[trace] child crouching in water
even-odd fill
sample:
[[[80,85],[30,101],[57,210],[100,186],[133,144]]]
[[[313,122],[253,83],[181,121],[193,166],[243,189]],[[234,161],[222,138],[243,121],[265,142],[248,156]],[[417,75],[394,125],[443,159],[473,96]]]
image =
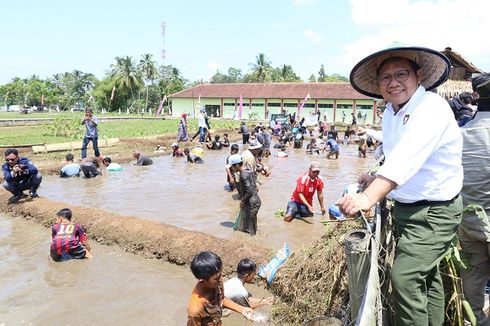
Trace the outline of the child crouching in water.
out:
[[[191,265],[191,271],[198,281],[193,290],[187,307],[188,317],[187,326],[221,326],[222,308],[225,307],[240,313],[249,320],[253,317],[253,310],[239,305],[229,299],[224,297],[222,271],[222,262],[219,256],[212,252],[204,251],[197,254],[193,259]]]
[[[249,291],[245,287],[245,283],[251,284],[256,274],[256,265],[254,261],[248,258],[244,258],[237,264],[237,276],[229,280],[224,283],[224,293],[225,297],[230,299],[240,305],[254,309],[267,305],[272,305],[275,297],[264,298],[264,299],[252,297]]]
[[[56,214],[58,219],[57,223],[52,226],[52,242],[50,251],[50,255],[54,261],[61,261],[71,259],[81,259],[86,258],[91,259],[93,257],[90,251],[91,249],[88,243],[88,239],[80,224],[71,222],[72,212],[69,208],[63,208]]]

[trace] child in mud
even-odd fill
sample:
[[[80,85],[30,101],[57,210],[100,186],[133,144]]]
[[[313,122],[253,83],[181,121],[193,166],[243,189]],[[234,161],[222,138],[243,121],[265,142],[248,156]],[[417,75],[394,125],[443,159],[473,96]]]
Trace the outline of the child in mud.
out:
[[[187,326],[221,326],[222,308],[225,307],[242,314],[246,319],[250,320],[253,316],[253,309],[239,305],[224,296],[222,272],[222,262],[219,256],[212,252],[204,251],[197,254],[193,259],[191,263],[191,271],[198,281],[193,290],[188,304],[187,313]]]
[[[244,258],[237,264],[237,276],[229,280],[224,283],[224,294],[226,298],[229,298],[236,303],[242,306],[254,309],[267,305],[271,305],[273,303],[274,297],[264,298],[264,299],[252,297],[251,293],[244,286],[246,283],[251,284],[256,274],[256,265],[254,261],[248,258]]]
[[[50,250],[50,256],[55,261],[62,261],[72,259],[81,259],[86,258],[91,259],[93,257],[90,251],[91,249],[87,237],[80,224],[71,222],[72,212],[69,208],[64,208],[57,212],[58,222],[52,226],[52,242]]]

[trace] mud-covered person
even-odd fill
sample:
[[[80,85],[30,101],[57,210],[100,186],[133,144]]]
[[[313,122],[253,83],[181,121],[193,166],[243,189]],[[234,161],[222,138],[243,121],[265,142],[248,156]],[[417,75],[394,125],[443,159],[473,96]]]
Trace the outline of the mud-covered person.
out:
[[[184,153],[182,149],[180,149],[179,145],[176,143],[174,143],[171,145],[172,149],[172,156],[175,157],[183,157],[184,155]]]
[[[190,151],[187,147],[185,148],[184,149],[184,154],[186,157],[188,163],[204,164],[204,160],[199,156],[195,154],[190,152]]]
[[[253,315],[253,309],[241,306],[224,296],[221,258],[213,252],[204,251],[197,254],[193,259],[191,263],[191,271],[198,281],[193,290],[188,303],[187,312],[187,326],[222,326],[221,320],[223,307],[233,310],[241,314],[246,318],[250,320]]]
[[[152,159],[148,157],[141,154],[139,150],[135,150],[133,153],[133,157],[137,160],[135,164],[135,165],[139,166],[143,166],[152,165],[153,163]]]
[[[225,170],[226,170],[228,186],[229,191],[232,192],[236,189],[237,189],[237,181],[236,179],[237,177],[235,173],[231,172],[231,165],[229,159],[232,155],[238,154],[239,150],[239,148],[238,144],[232,144],[230,148],[230,155],[227,156],[226,161]]]
[[[2,169],[4,180],[3,187],[13,195],[8,202],[11,203],[16,203],[22,198],[28,197],[24,192],[25,190],[29,190],[29,194],[32,199],[38,197],[37,190],[41,183],[42,177],[35,165],[26,157],[20,157],[16,148],[9,148],[4,152],[6,162],[3,164]]]
[[[66,162],[66,164],[61,168],[60,173],[60,178],[79,177],[81,172],[80,164],[74,163],[74,155],[70,153],[65,156]]]
[[[72,222],[72,211],[68,208],[64,208],[57,212],[57,222],[52,227],[52,241],[50,249],[50,255],[53,260],[58,262],[73,259],[93,258],[87,236],[80,224]]]
[[[257,228],[257,215],[261,205],[261,201],[258,192],[256,182],[256,174],[249,164],[245,164],[245,162],[239,154],[229,156],[230,169],[232,173],[239,173],[240,176],[238,186],[240,188],[239,192],[241,196],[240,205],[239,204],[240,210],[239,214],[233,230],[241,231],[247,233],[253,236],[256,234]]]
[[[351,70],[350,81],[354,89],[367,96],[386,100],[387,104],[382,121],[383,145],[386,160],[377,172],[377,176],[363,175],[357,180],[368,187],[360,193],[348,194],[338,200],[337,204],[343,213],[350,216],[370,209],[385,196],[393,200],[392,215],[398,237],[391,275],[392,294],[395,325],[443,325],[445,317],[445,296],[439,265],[457,234],[463,208],[460,192],[463,182],[462,151],[462,136],[450,107],[445,99],[430,91],[447,80],[451,66],[450,62],[441,52],[426,48],[395,45],[365,57]]]
[[[99,175],[102,175],[101,164],[102,166],[101,160],[97,157],[88,157],[84,159],[83,159],[80,165],[81,170],[85,178],[93,178]]]

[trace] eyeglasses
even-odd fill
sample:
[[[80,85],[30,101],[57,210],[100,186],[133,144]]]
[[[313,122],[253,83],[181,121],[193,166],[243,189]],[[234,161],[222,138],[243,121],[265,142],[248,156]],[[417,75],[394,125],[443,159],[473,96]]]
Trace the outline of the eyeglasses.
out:
[[[5,161],[8,162],[13,162],[17,160],[17,158],[6,158]]]
[[[384,74],[377,77],[377,81],[379,85],[384,86],[385,86],[391,83],[393,77],[399,82],[404,82],[408,80],[409,76],[410,70],[399,70],[392,75],[390,74]]]

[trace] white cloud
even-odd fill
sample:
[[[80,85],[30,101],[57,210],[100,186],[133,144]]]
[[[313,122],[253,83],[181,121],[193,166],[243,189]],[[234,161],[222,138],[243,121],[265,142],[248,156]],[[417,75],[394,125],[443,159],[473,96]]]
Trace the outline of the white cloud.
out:
[[[209,62],[207,66],[215,72],[221,68],[221,64],[213,62]]]
[[[474,0],[470,2],[463,0],[437,0],[431,1],[421,0],[417,1],[399,0],[350,0],[353,23],[364,32],[355,41],[342,47],[345,52],[339,60],[342,65],[352,68],[354,64],[367,55],[383,48],[396,41],[407,44],[423,46],[442,51],[448,46],[481,69],[485,70],[490,68],[490,61],[489,50],[484,37],[484,32],[488,27],[487,15],[490,10],[490,2],[483,0]]]
[[[306,6],[314,4],[317,1],[315,0],[293,0],[294,5],[299,6]]]
[[[305,30],[304,32],[304,36],[309,40],[317,44],[323,43],[322,42],[322,37],[317,33],[312,30]]]

